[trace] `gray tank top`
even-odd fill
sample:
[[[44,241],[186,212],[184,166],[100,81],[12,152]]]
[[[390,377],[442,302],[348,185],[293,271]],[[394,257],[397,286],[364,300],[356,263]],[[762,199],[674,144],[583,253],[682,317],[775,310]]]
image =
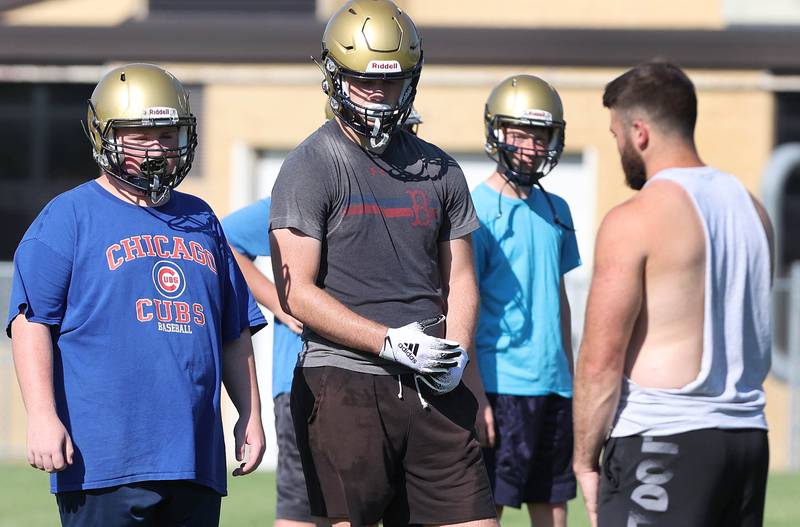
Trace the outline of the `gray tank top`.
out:
[[[668,180],[679,184],[692,199],[704,228],[706,242],[705,305],[703,348],[700,371],[695,380],[679,389],[658,389],[639,386],[627,378],[623,379],[622,393],[611,436],[620,437],[633,435],[662,436],[709,428],[730,429],[767,428],[764,412],[765,399],[763,383],[771,365],[770,287],[770,251],[763,225],[747,191],[734,177],[710,167],[670,169],[657,173],[650,181]]]

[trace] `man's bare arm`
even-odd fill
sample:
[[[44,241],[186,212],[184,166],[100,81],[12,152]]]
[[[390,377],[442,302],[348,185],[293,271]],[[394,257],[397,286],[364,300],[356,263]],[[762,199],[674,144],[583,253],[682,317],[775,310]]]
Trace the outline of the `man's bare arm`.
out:
[[[439,244],[440,271],[445,292],[445,299],[447,307],[447,330],[446,338],[459,342],[464,350],[471,347],[478,316],[478,293],[472,255],[471,236],[467,236]]]
[[[226,390],[239,414],[239,418],[234,428],[236,459],[244,462],[234,471],[233,476],[249,474],[259,466],[265,451],[265,438],[261,418],[261,407],[250,331],[247,327],[236,340],[227,343],[223,346],[222,357],[222,376]],[[245,461],[245,445],[250,446],[249,455]]]
[[[627,348],[643,300],[643,277],[646,253],[640,232],[643,215],[637,212],[635,203],[628,202],[610,211],[599,230],[596,243],[594,272],[589,295],[585,325],[574,384],[573,414],[574,426],[574,449],[573,464],[576,477],[581,488],[590,522],[593,526],[597,526],[597,504],[599,492],[599,456],[618,405]]]
[[[241,270],[243,275],[257,302],[264,306],[275,315],[275,317],[287,326],[294,332],[298,334],[302,332],[302,326],[300,322],[282,309],[275,284],[257,268],[254,262],[231,247],[231,250]]]
[[[12,349],[17,377],[28,417],[27,442],[27,456],[30,466],[49,472],[55,472],[63,470],[73,462],[74,450],[70,436],[57,414],[54,396],[53,379],[53,352],[50,328],[45,325],[28,321],[24,313],[20,313],[12,323]]]
[[[579,355],[574,394],[575,450],[574,463],[577,471],[597,471],[601,447],[612,422],[618,404],[627,348],[634,325],[639,313],[643,297],[643,277],[646,252],[638,232],[641,222],[634,205],[629,202],[611,211],[603,222],[597,236],[594,271],[588,302],[584,333]]]
[[[471,235],[441,243],[439,248],[442,282],[446,289],[447,321],[447,338],[459,342],[468,351],[470,360],[464,372],[463,381],[477,399],[479,406],[476,425],[480,442],[489,447],[494,446],[495,436],[493,413],[486,396],[480,373],[478,358],[473,345],[473,339],[479,311],[479,297],[472,254]]]
[[[574,361],[572,343],[571,314],[571,310],[565,286],[564,278],[562,277],[560,281],[560,322],[563,348],[567,359],[570,375],[574,377]]]
[[[321,254],[321,242],[294,229],[287,228],[270,231],[270,239],[273,270],[277,291],[283,310],[328,340],[362,351],[378,355],[383,345],[388,328],[355,313],[316,285],[316,280],[319,270]]]

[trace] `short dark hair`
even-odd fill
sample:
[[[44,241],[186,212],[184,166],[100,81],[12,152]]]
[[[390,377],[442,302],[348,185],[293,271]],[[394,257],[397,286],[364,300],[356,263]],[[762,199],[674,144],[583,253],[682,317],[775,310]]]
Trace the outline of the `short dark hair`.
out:
[[[603,97],[603,105],[610,109],[616,109],[624,112],[636,108],[642,108],[651,119],[666,130],[676,132],[688,139],[693,138],[697,115],[697,99],[693,83],[681,69],[672,63],[661,61],[651,61],[636,66],[607,84]]]

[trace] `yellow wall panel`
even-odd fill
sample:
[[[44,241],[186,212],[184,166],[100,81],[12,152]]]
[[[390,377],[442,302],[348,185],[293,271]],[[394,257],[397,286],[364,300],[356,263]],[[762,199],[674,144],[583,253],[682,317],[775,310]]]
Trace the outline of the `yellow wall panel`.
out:
[[[8,25],[31,26],[111,26],[118,25],[129,19],[143,16],[147,11],[147,0],[50,0],[43,2],[39,2],[9,10],[0,15],[0,21]]]
[[[693,28],[718,29],[724,26],[722,0],[673,0],[669,2],[643,2],[635,0],[562,0],[558,2],[551,2],[528,0],[398,0],[398,5],[405,9],[419,26],[549,27],[616,28]],[[341,0],[318,0],[318,18],[325,20],[346,2]]]

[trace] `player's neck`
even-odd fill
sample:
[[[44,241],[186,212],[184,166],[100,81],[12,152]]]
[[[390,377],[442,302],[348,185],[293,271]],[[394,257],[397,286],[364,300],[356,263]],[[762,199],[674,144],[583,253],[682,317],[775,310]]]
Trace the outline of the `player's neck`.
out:
[[[531,187],[518,185],[515,183],[510,181],[502,174],[496,170],[486,181],[486,184],[492,189],[506,197],[513,199],[519,199],[526,200],[530,194]]]
[[[646,177],[648,180],[660,172],[664,170],[676,168],[696,168],[705,166],[694,145],[686,143],[674,143],[663,147],[657,152],[645,161]]]
[[[105,173],[101,173],[101,175],[95,180],[98,184],[115,197],[123,201],[142,207],[156,207],[149,195],[144,195],[133,191],[124,183]],[[159,206],[165,205],[170,198],[167,196],[166,200],[159,204]]]

